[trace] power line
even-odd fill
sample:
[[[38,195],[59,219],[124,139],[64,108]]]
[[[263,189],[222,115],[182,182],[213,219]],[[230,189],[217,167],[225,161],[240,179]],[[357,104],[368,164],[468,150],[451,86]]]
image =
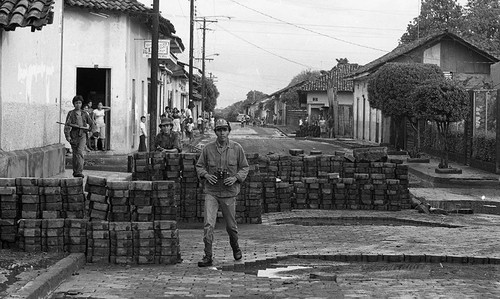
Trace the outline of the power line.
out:
[[[280,55],[272,52],[261,47],[241,37],[216,24],[216,26],[220,28],[231,35],[255,47],[270,54],[285,60],[293,63],[299,65],[309,68],[313,69],[315,68],[290,59]]]
[[[245,5],[242,4],[234,0],[228,0],[250,10],[270,18],[298,28],[304,30],[308,31],[312,33],[316,34],[333,39],[338,41],[357,46],[365,48],[383,52],[388,53],[389,51],[367,46],[349,41],[331,36],[323,33],[312,30],[296,24],[285,21],[270,15],[254,9]]]

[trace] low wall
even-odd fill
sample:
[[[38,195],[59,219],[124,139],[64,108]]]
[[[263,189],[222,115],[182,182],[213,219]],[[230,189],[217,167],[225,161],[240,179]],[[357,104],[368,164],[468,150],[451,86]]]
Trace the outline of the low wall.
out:
[[[151,194],[147,194],[141,190],[154,185],[150,182],[108,181],[104,178],[88,177],[85,195],[82,178],[72,178],[64,179],[21,177],[19,178],[0,178],[0,239],[2,247],[17,247],[28,252],[39,251],[64,251],[72,253],[85,252],[88,262],[135,263],[144,264],[174,264],[180,261],[179,239],[175,213],[164,214],[159,212],[175,210],[175,203],[171,200],[165,200],[172,195],[170,183],[159,182],[154,184],[156,191],[154,198],[160,208],[153,210]]]
[[[0,177],[6,178],[27,177],[50,177],[58,174],[64,171],[65,165],[65,149],[63,144],[55,144],[47,146],[23,150],[19,150],[8,152],[0,152]]]
[[[241,191],[237,199],[237,222],[242,223],[261,223],[261,213],[286,211],[293,209],[337,209],[398,210],[411,208],[408,185],[408,165],[403,164],[402,160],[395,159],[385,162],[353,162],[345,157],[344,152],[333,155],[294,156],[247,154],[250,169],[248,177],[241,186]],[[136,153],[132,158],[132,180],[147,180],[152,181],[171,180],[176,186],[175,193],[178,212],[178,221],[203,221],[203,181],[197,178],[195,165],[200,154],[192,153],[171,154],[161,153]]]

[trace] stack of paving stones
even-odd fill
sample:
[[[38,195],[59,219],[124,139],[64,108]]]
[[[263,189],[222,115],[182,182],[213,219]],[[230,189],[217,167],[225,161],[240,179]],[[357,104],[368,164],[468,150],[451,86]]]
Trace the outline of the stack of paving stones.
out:
[[[108,220],[109,205],[107,195],[106,178],[91,176],[87,176],[87,182],[85,186],[85,191],[87,192],[87,196],[89,203],[89,215],[90,221],[103,221]]]
[[[373,210],[373,197],[374,185],[371,184],[370,175],[368,169],[366,169],[366,173],[355,173],[354,178],[357,186],[359,186],[358,192],[359,204],[359,209],[364,210]]]
[[[180,196],[178,196],[174,193],[172,194],[173,189],[169,188],[170,192],[168,196],[172,199],[177,199],[176,196],[179,197],[179,203],[174,202],[179,209],[179,219],[184,219],[189,222],[198,222],[198,211],[199,207],[198,203],[198,194],[203,191],[200,189],[201,185],[198,179],[195,165],[196,165],[199,155],[195,153],[184,153],[182,156],[182,162],[181,164],[182,174],[179,186],[180,192]],[[156,219],[159,220],[173,220],[171,219]]]
[[[303,176],[304,164],[303,157],[302,155],[300,156],[292,156],[290,157],[291,163],[291,168],[289,182],[291,183],[300,182]]]
[[[65,223],[65,219],[60,218],[60,219],[42,219],[41,249],[44,252],[63,252],[65,248],[64,229]]]
[[[109,220],[113,222],[122,222],[131,221],[132,217],[131,206],[129,200],[129,190],[130,186],[128,181],[112,181],[108,180],[106,183],[107,189],[107,200],[109,203]]]
[[[179,184],[174,181],[152,181],[152,200],[154,212],[154,219],[159,221],[164,220],[169,220],[176,221],[178,213],[177,198],[179,197],[177,189],[179,188]],[[193,218],[196,214],[196,194],[194,194],[194,199],[192,203],[194,204],[194,213],[190,214]],[[194,189],[196,193],[196,186]]]
[[[395,173],[396,177],[400,182],[400,196],[401,198],[400,209],[411,209],[411,203],[409,187],[408,165],[405,165],[401,163],[395,163],[397,164]]]
[[[304,209],[357,209],[398,210],[404,208],[411,208],[408,187],[408,168],[401,161],[393,160],[386,162],[368,162],[362,161],[354,162],[352,158],[347,158],[344,152],[337,152],[333,155],[322,155],[318,154],[307,156],[302,153],[290,156],[247,154],[250,169],[248,178],[241,186],[241,191],[237,199],[237,222],[242,223],[259,223],[260,213],[286,210],[291,208]],[[203,184],[196,177],[193,165],[197,159],[193,159],[190,155],[166,154],[164,177],[171,176],[175,177],[179,184],[175,194],[179,200],[177,204],[178,210],[177,219],[181,221],[200,221],[203,217],[203,209],[204,195],[200,192]],[[287,199],[287,187],[275,182],[276,178],[288,184],[289,196]],[[148,165],[145,159],[141,164]],[[196,196],[192,194],[196,191]]]
[[[16,191],[16,182],[15,178],[0,178],[0,244],[1,244],[0,248],[7,248],[14,247],[16,242],[17,228],[17,222],[20,218],[20,209],[17,192]]]
[[[180,251],[179,236],[179,232],[175,221],[162,220],[158,220],[153,223],[154,227],[155,237],[155,263],[160,264],[174,264],[182,261]]]
[[[181,154],[177,153],[166,153],[166,160],[165,158],[166,166],[166,170],[165,172],[164,179],[169,180],[176,180],[180,177],[181,169]]]
[[[307,209],[308,207],[308,201],[306,183],[301,181],[302,182],[294,182],[293,185],[293,191],[292,208],[295,209]]]
[[[66,216],[64,210],[62,197],[61,192],[62,194],[61,179],[45,178],[38,179],[39,189],[41,200],[41,215],[43,219],[50,219],[65,218]]]
[[[148,154],[150,155],[148,160],[150,163],[147,168],[148,172],[147,171],[148,174],[146,178],[142,179],[135,179],[138,180],[164,180],[167,174],[166,171],[167,168],[165,158],[166,158],[165,153],[159,152],[152,152]]]
[[[263,209],[262,209],[264,213],[270,213],[279,212],[280,208],[279,201],[276,195],[276,177],[267,175],[264,180],[263,179],[262,186],[264,191],[264,195],[262,205],[263,203]]]
[[[317,156],[315,155],[311,155],[307,156],[303,156],[303,166],[304,170],[303,177],[316,177],[318,173]]]
[[[21,201],[21,218],[26,219],[41,219],[41,202],[39,193],[38,182],[37,178],[21,177],[16,179],[16,190],[17,194]]]
[[[64,251],[71,253],[85,253],[87,244],[87,231],[88,219],[64,219]]]
[[[125,264],[133,264],[137,262],[135,258],[134,251],[134,247],[132,227],[132,222],[109,222],[110,248],[110,263]]]
[[[138,264],[151,264],[155,263],[155,254],[156,250],[155,246],[156,242],[153,222],[131,222],[132,228],[133,250],[134,257]]]
[[[321,196],[319,186],[320,188],[319,179],[316,177],[307,177],[302,180],[305,185],[305,187],[307,190],[307,208],[310,209],[319,209],[319,207]]]
[[[286,182],[277,182],[276,185],[276,196],[279,206],[279,211],[290,211],[292,208],[292,198],[291,194],[292,186],[290,183]]]
[[[87,216],[85,211],[88,211],[86,204],[83,186],[83,178],[66,178],[60,180],[61,191],[61,195],[63,203],[64,215],[61,217],[72,219],[81,219]]]
[[[333,174],[325,172],[323,176],[319,178],[319,183],[321,196],[319,208],[323,210],[329,210],[333,209],[334,205],[333,200],[333,186],[329,177]]]
[[[109,221],[92,221],[88,223],[87,230],[87,243],[86,254],[87,262],[92,263],[107,263],[110,261],[111,249],[111,243],[109,231]]]
[[[266,173],[260,173],[260,162],[258,154],[247,154],[246,157],[249,164],[249,172],[247,177],[243,184],[241,184],[241,189],[238,197],[239,199],[237,203],[237,220],[241,223],[245,223],[258,224],[262,223],[262,202],[264,197],[263,180],[270,179]],[[271,180],[276,180],[276,176],[271,176]],[[242,208],[238,209],[239,204]]]
[[[342,182],[344,183],[345,189],[346,204],[346,208],[352,210],[358,210],[359,208],[359,195],[358,186],[354,178],[343,178]]]
[[[42,219],[20,219],[19,221],[18,236],[19,240],[18,241],[19,248],[27,252],[40,252],[42,249]]]
[[[153,221],[154,214],[153,212],[152,191],[153,185],[151,181],[134,181],[130,183],[130,193],[129,193],[132,212],[132,221],[142,222]]]
[[[133,167],[132,180],[150,180],[151,178],[150,173],[150,169],[152,169],[151,161],[150,157],[150,153],[146,152],[142,152],[138,153],[134,153],[133,160]]]

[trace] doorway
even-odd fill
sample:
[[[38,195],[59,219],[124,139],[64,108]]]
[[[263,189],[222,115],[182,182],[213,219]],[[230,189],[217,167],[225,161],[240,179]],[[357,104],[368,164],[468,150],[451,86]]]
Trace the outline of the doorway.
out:
[[[81,95],[84,99],[84,105],[92,101],[92,109],[97,109],[98,102],[101,102],[105,106],[111,107],[110,94],[110,69],[98,68],[77,68],[76,85],[76,94]],[[111,116],[110,110],[105,113],[106,137],[104,147],[105,151],[111,148],[110,144]]]

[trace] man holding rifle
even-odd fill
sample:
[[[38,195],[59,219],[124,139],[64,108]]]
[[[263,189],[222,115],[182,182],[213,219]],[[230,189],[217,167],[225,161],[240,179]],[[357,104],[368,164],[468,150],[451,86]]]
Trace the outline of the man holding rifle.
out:
[[[93,124],[93,122],[88,113],[82,110],[83,99],[81,95],[76,95],[72,101],[75,109],[68,112],[64,129],[65,139],[71,144],[72,150],[72,157],[73,177],[83,177],[84,154],[87,140],[87,131],[90,131]]]

